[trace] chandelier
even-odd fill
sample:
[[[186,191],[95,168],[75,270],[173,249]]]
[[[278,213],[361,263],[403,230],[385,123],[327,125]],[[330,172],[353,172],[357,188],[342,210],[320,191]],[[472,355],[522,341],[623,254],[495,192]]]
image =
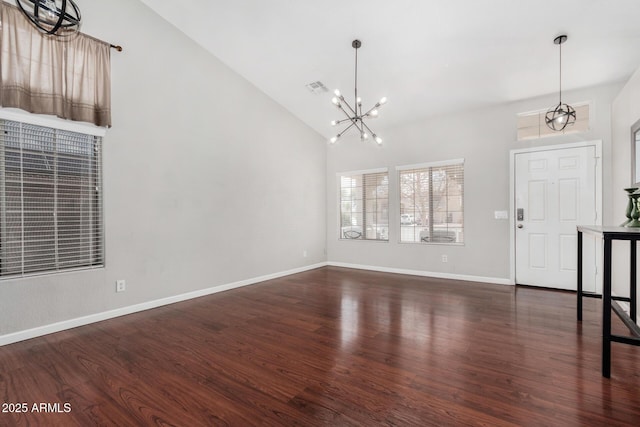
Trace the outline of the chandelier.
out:
[[[566,103],[562,103],[562,55],[561,45],[567,41],[567,35],[560,35],[554,39],[554,44],[558,44],[560,51],[560,79],[559,102],[556,106],[551,108],[546,114],[545,121],[547,126],[554,131],[563,131],[567,126],[575,124],[576,119],[576,113],[574,108]]]
[[[384,97],[368,110],[363,113],[362,104],[362,99],[358,96],[357,81],[357,51],[362,45],[361,40],[354,40],[351,45],[355,50],[355,101],[353,107],[348,103],[343,95],[336,89],[334,93],[336,95],[331,99],[334,105],[345,114],[346,118],[332,121],[330,125],[335,126],[348,123],[348,126],[335,136],[328,141],[333,144],[346,132],[351,128],[355,128],[360,134],[360,139],[363,141],[368,140],[370,136],[378,145],[382,145],[382,138],[373,132],[365,122],[365,119],[370,119],[377,118],[379,113],[378,108],[385,104],[388,100]]]
[[[80,10],[73,0],[16,0],[16,4],[27,18],[39,30],[48,35],[67,36],[75,33],[79,28],[81,19]]]

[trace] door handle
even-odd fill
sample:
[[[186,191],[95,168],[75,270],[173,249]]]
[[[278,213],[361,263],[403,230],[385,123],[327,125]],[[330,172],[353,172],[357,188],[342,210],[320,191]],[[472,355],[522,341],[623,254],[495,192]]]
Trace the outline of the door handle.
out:
[[[523,228],[523,224],[519,224],[518,223],[517,228],[522,229]]]

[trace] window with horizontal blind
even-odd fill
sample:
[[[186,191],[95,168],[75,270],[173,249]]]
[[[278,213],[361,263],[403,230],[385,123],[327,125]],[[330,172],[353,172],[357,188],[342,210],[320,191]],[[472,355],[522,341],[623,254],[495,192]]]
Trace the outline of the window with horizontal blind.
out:
[[[546,114],[548,110],[542,110],[525,113],[521,113],[517,115],[517,140],[522,140],[535,139],[553,136],[560,134],[569,134],[589,131],[590,125],[590,106],[588,103],[572,104],[576,112],[576,120],[573,125],[568,126],[563,130],[559,132],[553,130],[546,125]]]
[[[80,268],[100,267],[104,262],[102,197],[101,187],[102,163],[102,137],[7,120],[0,120],[0,277],[10,277]]]
[[[464,160],[452,160],[444,162],[398,167],[398,171],[400,190],[400,241],[408,243],[439,243],[460,244],[464,242]]]
[[[369,240],[388,241],[388,209],[389,179],[387,170],[370,171],[346,173],[339,175],[340,189],[340,225],[339,238],[351,240]]]

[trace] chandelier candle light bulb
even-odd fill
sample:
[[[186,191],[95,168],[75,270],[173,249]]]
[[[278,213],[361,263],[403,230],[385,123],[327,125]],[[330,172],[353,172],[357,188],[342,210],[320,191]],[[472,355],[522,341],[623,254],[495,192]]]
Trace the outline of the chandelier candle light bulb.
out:
[[[42,0],[41,5],[42,9],[46,10],[46,14],[49,19],[50,20],[56,17],[55,13],[56,9],[55,1],[51,0]]]
[[[377,118],[379,114],[378,109],[387,102],[387,98],[383,97],[370,109],[363,113],[362,104],[362,99],[358,96],[357,83],[357,50],[361,47],[362,43],[358,40],[354,40],[351,45],[355,50],[355,85],[354,89],[355,101],[353,109],[338,89],[334,91],[335,96],[332,99],[333,104],[345,114],[346,118],[332,121],[330,125],[334,126],[344,123],[348,123],[348,126],[335,136],[328,141],[333,144],[347,131],[354,126],[358,130],[362,141],[368,140],[370,134],[378,145],[382,145],[382,139],[374,133],[364,121],[365,118]]]

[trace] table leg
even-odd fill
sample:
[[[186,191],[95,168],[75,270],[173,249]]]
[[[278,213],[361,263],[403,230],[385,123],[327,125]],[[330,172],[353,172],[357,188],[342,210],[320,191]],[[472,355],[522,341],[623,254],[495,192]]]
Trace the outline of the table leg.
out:
[[[583,234],[580,230],[577,233],[577,320],[582,322],[582,302],[583,280],[583,256],[582,252],[583,244]]]
[[[634,323],[637,321],[637,272],[636,268],[637,260],[637,240],[630,240],[630,300],[630,316]]]
[[[603,278],[603,289],[602,298],[603,302],[602,339],[602,375],[607,378],[610,378],[611,350],[611,285],[612,243],[611,239],[605,236],[604,241],[604,252],[603,261],[604,265]]]

